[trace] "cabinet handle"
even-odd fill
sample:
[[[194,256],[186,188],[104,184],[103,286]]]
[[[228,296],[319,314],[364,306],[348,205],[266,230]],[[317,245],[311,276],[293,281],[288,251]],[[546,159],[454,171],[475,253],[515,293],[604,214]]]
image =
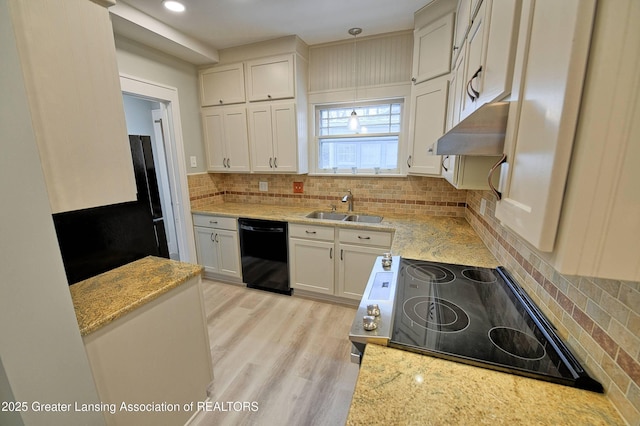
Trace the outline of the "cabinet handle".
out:
[[[329,255],[330,259],[333,259],[333,246],[332,248],[331,246]]]
[[[342,262],[343,258],[343,254],[344,250],[342,248],[340,251],[340,259]]]
[[[218,243],[219,242],[218,235],[217,233],[215,236],[215,242]]]
[[[230,158],[227,158],[227,167],[230,168],[231,167],[230,164]]]
[[[492,181],[492,177],[494,173],[501,165],[507,161],[507,157],[504,153],[503,155],[499,161],[491,168],[488,174],[488,184],[490,188],[490,189],[494,194],[496,196],[497,200],[501,200],[502,196],[502,192],[498,191],[493,185]]]
[[[306,234],[316,234],[316,231],[312,231],[306,230],[306,232],[305,230]]]
[[[412,157],[410,154],[407,160],[407,166],[410,168],[411,167],[411,163]]]
[[[211,233],[210,237],[211,241],[215,242],[214,235],[214,233]]]
[[[473,88],[472,84],[473,80],[477,78],[481,72],[482,71],[482,67],[481,65],[471,78],[467,84],[466,91],[472,102],[473,102],[479,98],[479,92]]]
[[[269,162],[270,169],[271,168],[273,168],[272,157],[270,157]]]
[[[218,224],[218,221],[216,221],[210,220],[209,223],[212,224]]]
[[[358,235],[358,239],[365,240],[369,240],[372,238],[369,236],[363,236],[365,237]]]
[[[449,159],[449,155],[447,155],[442,157],[441,165],[445,172],[448,172],[448,168],[444,165],[445,160],[448,159]]]
[[[274,168],[277,168],[278,167],[277,162],[277,157],[274,157]]]

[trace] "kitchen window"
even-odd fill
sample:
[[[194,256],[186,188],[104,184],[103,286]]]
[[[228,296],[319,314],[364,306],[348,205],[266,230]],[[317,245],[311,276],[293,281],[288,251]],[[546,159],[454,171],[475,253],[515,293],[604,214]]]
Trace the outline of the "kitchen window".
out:
[[[403,107],[402,101],[394,100],[393,101],[377,102],[347,106],[343,105],[326,105],[316,106],[316,136],[318,153],[317,167],[319,173],[380,174],[399,174],[399,145]],[[350,119],[354,110],[358,116],[358,128],[350,127]]]

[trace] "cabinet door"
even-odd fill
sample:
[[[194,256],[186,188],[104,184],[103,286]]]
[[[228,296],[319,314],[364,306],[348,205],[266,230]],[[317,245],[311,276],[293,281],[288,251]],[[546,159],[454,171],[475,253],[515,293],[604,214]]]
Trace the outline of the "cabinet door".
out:
[[[261,60],[250,61],[246,63],[247,71],[247,95],[249,101],[273,100],[277,99],[294,98],[295,92],[294,55],[284,55],[280,56]]]
[[[241,278],[242,274],[241,269],[238,233],[235,231],[216,229],[214,239],[218,245],[219,261],[219,273],[222,274],[234,277]]]
[[[496,217],[535,247],[542,251],[551,251],[554,245],[580,103],[596,1],[576,0],[528,0],[523,2],[523,19],[520,31],[514,75],[514,81],[505,142],[505,152],[507,160],[503,167],[502,196],[496,207]]]
[[[451,51],[453,28],[453,14],[450,14],[416,31],[414,35],[413,74],[413,83],[419,83],[450,72],[451,60]]]
[[[436,80],[426,82],[413,86],[412,93],[410,129],[409,137],[410,141],[410,156],[408,160],[409,174],[434,175],[440,175],[441,160],[440,156],[435,155],[435,145],[439,137],[444,134],[448,84],[447,77],[442,77]]]
[[[242,63],[228,65],[210,68],[200,71],[200,92],[201,106],[209,106],[227,104],[240,103],[245,102],[244,71]]]
[[[335,278],[334,267],[334,242],[317,241],[289,238],[290,277],[291,287],[310,291],[320,293],[333,295]]]
[[[461,121],[479,107],[479,94],[483,92],[482,83],[484,75],[483,69],[485,48],[484,40],[486,25],[485,12],[486,2],[483,2],[474,20],[466,40],[466,61],[463,84],[463,91],[461,115]]]
[[[457,156],[453,155],[443,155],[441,164],[442,168],[442,176],[452,185],[457,188],[457,179],[456,168],[457,162],[456,160]]]
[[[227,159],[226,166],[227,171],[234,172],[250,172],[249,144],[247,126],[246,111],[244,107],[238,107],[236,108],[224,108],[224,127],[225,149]]]
[[[486,53],[483,66],[482,89],[480,95],[479,104],[491,102],[502,99],[511,91],[517,34],[522,3],[518,0],[493,0],[487,2],[486,14],[488,17],[486,43]]]
[[[359,246],[355,245],[340,244],[339,249],[339,264],[337,296],[358,300],[360,300],[366,287],[372,268],[377,257],[388,251],[388,248]]]
[[[450,106],[448,106],[448,110],[451,116],[447,118],[449,129],[455,127],[460,122],[462,107],[465,85],[465,68],[464,68],[466,56],[466,46],[464,44],[452,71],[451,81],[449,89],[452,93],[450,93],[449,98]]]
[[[202,115],[203,134],[205,145],[205,150],[207,162],[207,170],[212,172],[221,171],[226,171],[225,135],[224,134],[224,117],[222,108],[203,108]]]
[[[295,106],[292,102],[285,104],[274,104],[271,108],[272,126],[274,166],[274,171],[281,172],[297,172],[298,168],[298,160],[297,119]]]
[[[273,169],[273,156],[271,106],[266,102],[265,104],[253,105],[249,108],[249,133],[251,149],[252,165],[254,172],[271,172]]]
[[[471,21],[471,0],[459,0],[457,7],[455,21],[455,30],[453,42],[453,49],[452,64],[456,62],[459,54],[463,49],[465,37]]]
[[[194,227],[195,238],[198,263],[204,267],[206,272],[215,273],[219,273],[220,271],[218,252],[218,246],[215,241],[215,234],[216,230],[212,228],[198,227]]]

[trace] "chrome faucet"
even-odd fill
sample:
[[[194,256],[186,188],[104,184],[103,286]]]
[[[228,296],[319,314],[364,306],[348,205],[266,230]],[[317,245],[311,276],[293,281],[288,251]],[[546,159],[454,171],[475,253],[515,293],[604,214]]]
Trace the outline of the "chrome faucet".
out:
[[[344,202],[348,202],[348,211],[351,212],[353,211],[353,195],[350,189],[346,191],[349,192],[345,195],[343,197],[341,201],[344,203]]]

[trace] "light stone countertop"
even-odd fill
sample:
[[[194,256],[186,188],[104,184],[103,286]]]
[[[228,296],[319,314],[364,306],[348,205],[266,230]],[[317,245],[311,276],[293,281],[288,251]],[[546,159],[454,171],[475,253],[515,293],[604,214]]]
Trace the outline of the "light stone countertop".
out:
[[[343,228],[379,230],[393,233],[392,253],[407,258],[494,268],[498,263],[465,218],[385,214],[381,223],[375,224],[305,218],[315,209],[307,207],[305,208],[260,204],[224,203],[222,204],[212,204],[192,211],[193,214],[202,214],[270,220],[278,220],[293,223],[333,226]]]
[[[120,317],[148,303],[174,288],[201,274],[203,270],[203,266],[180,262],[158,257],[149,256],[69,286],[79,327],[82,337],[89,334]]]
[[[551,383],[377,345],[371,344],[366,347],[348,418],[347,425],[467,425],[471,424],[510,425],[625,425],[605,395]],[[407,258],[494,268],[499,264],[465,219],[445,217],[385,215],[380,224],[367,224],[305,218],[314,209],[266,205],[227,203],[202,207],[192,213],[274,220],[349,228],[375,229],[393,232],[392,252]]]
[[[346,425],[480,425],[625,425],[605,395],[472,366],[377,345],[369,344],[366,348]]]

